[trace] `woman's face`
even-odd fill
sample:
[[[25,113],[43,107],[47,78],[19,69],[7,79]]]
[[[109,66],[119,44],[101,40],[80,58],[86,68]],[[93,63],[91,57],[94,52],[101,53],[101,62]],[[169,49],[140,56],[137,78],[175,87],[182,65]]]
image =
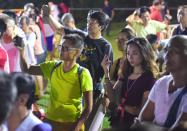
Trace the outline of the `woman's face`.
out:
[[[118,50],[120,51],[124,51],[126,42],[128,40],[126,34],[124,33],[119,33],[118,37],[117,38],[117,42]]]
[[[165,54],[165,58],[166,70],[169,72],[175,72],[185,69],[186,71],[186,68],[187,62],[185,62],[187,58],[186,59],[184,55],[182,55],[183,53],[183,49],[178,47],[178,46],[175,45],[177,44],[181,44],[179,43],[172,43],[174,44],[169,44],[169,46],[165,49],[166,53]]]
[[[132,44],[131,44],[127,46],[127,58],[131,66],[136,67],[136,66],[140,66],[142,64],[143,58],[138,47],[136,45]]]

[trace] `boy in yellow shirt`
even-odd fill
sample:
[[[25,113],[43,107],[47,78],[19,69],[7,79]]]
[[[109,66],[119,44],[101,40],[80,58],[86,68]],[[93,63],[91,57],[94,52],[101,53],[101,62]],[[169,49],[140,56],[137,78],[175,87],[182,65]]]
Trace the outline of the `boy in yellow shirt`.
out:
[[[65,41],[59,46],[60,52],[60,59],[61,61],[57,67],[55,61],[50,61],[43,63],[39,65],[32,65],[28,67],[26,63],[25,64],[24,51],[20,50],[21,54],[21,58],[22,70],[30,74],[35,75],[43,75],[51,84],[50,101],[47,110],[46,117],[46,121],[50,123],[55,131],[62,131],[73,130],[77,131],[84,130],[83,127],[84,123],[88,117],[92,109],[92,104],[93,98],[92,94],[93,86],[92,79],[88,69],[81,67],[83,68],[81,73],[79,77],[78,71],[80,66],[76,62],[77,58],[79,57],[83,49],[84,44],[82,39],[79,35],[73,34],[68,35],[64,36]],[[82,112],[82,98],[84,98],[84,109]]]

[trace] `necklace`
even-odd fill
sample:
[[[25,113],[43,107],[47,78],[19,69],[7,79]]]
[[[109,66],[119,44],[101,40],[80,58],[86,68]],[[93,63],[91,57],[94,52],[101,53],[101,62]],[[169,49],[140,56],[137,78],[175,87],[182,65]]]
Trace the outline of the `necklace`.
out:
[[[136,79],[132,79],[128,78],[127,81],[126,90],[127,88],[126,93],[127,94],[128,93],[133,89],[135,84],[140,77],[141,77],[143,73],[141,72],[142,73],[138,73],[135,75],[139,75]]]
[[[128,79],[127,82],[127,89],[126,93],[127,93],[131,92],[129,91],[133,89],[135,84],[138,79],[139,78],[132,80],[134,79]]]

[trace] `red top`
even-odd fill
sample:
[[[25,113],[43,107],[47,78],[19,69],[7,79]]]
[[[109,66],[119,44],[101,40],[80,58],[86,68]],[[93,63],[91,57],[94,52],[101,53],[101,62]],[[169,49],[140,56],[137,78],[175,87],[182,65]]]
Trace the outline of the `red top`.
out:
[[[150,16],[152,20],[154,20],[162,22],[163,20],[161,13],[161,11],[157,9],[153,6],[150,7],[151,12]]]
[[[1,47],[0,48],[0,69],[3,70],[4,70],[5,64],[7,60],[7,55],[5,50]]]

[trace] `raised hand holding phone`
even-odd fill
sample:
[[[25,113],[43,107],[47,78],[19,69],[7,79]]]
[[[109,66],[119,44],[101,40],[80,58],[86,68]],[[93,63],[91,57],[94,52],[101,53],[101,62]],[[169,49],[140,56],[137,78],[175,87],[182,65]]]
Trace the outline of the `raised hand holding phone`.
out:
[[[108,44],[105,45],[105,49],[104,52],[105,50],[104,54],[109,57],[110,55],[110,45]]]
[[[110,58],[106,55],[105,55],[101,63],[101,65],[103,68],[105,75],[105,77],[109,77],[109,69],[111,62],[109,59]]]

